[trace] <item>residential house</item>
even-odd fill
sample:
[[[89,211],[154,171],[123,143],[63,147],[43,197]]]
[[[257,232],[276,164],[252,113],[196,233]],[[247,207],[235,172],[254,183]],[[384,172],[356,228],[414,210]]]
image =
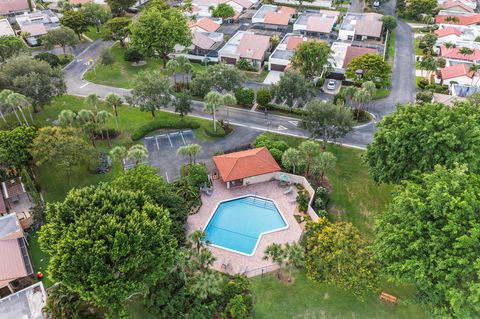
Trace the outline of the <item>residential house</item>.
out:
[[[476,73],[469,70],[469,66],[460,62],[459,64],[454,65],[443,68],[439,70],[436,82],[441,84],[450,85],[452,82],[464,85],[476,86],[478,82],[479,78]]]
[[[300,33],[304,35],[317,37],[322,38],[328,38],[332,31],[336,25],[340,14],[338,11],[324,10],[323,9],[318,11],[308,10],[304,11],[298,18],[294,23],[293,30]]]
[[[216,32],[221,26],[222,21],[220,19],[205,17],[195,21],[190,21],[189,23],[189,27],[192,31],[197,32],[205,32],[207,33],[212,32]]]
[[[463,31],[463,32],[467,32],[472,34],[474,38],[480,35],[480,14],[463,14],[458,13],[454,14],[437,15],[435,18],[435,23],[441,28],[450,27],[454,27],[459,29]]]
[[[276,173],[281,171],[280,167],[266,147],[261,147],[222,155],[214,156],[213,161],[217,170],[213,174],[213,179],[219,178],[226,184],[227,188],[238,186],[244,186],[249,184],[269,181],[274,179]]]
[[[295,9],[290,7],[271,5],[262,5],[252,17],[252,23],[256,25],[256,26],[260,26],[266,29],[283,30],[287,28],[293,15],[297,12]]]
[[[299,44],[303,42],[308,41],[308,38],[302,35],[298,34],[290,33],[286,34],[270,56],[269,59],[269,71],[284,71],[290,65],[290,61],[294,54],[295,50]]]
[[[475,10],[477,8],[477,4],[475,0],[437,0],[438,5],[439,9],[442,9],[455,8],[455,6],[463,6],[471,8]],[[461,9],[457,9],[459,10],[460,13]]]
[[[480,87],[476,86],[476,87],[473,86],[460,84],[456,83],[452,83],[450,87],[452,95],[458,97],[468,97],[475,93],[476,93],[480,92]]]
[[[450,43],[455,44],[461,41],[475,41],[475,36],[467,29],[462,30],[462,29],[455,27],[443,27],[445,28],[440,28],[434,31],[435,34],[438,38],[436,44],[437,48],[438,47],[445,43]]]
[[[439,11],[445,14],[446,13],[474,13],[474,11],[475,7],[470,6],[458,0],[450,0],[438,5],[440,6],[437,7],[442,11]]]
[[[38,45],[38,38],[46,34],[49,29],[56,28],[60,26],[60,22],[58,17],[50,10],[45,10],[41,11],[37,11],[32,13],[27,13],[20,15],[16,17],[16,21],[19,26],[22,33],[29,34],[26,38],[27,43],[32,46]]]
[[[47,298],[47,294],[43,285],[42,282],[39,282],[1,299],[0,300],[0,318],[5,319],[46,319],[42,311],[46,304]]]
[[[26,13],[24,12],[29,12],[35,9],[36,5],[34,1],[35,0],[0,0],[0,15],[5,16]]]
[[[383,16],[377,13],[349,13],[344,16],[343,21],[340,27],[338,37],[339,40],[352,41],[364,41],[369,40],[378,41],[382,41],[383,26],[383,22],[381,20]]]
[[[270,46],[270,36],[258,35],[248,31],[239,31],[233,36],[228,41],[219,51],[218,54],[220,60],[226,63],[235,65],[240,59],[244,59],[251,63],[252,67],[258,69],[262,67],[267,52]]]
[[[20,222],[23,229],[27,229],[31,226],[33,222],[33,218],[30,211],[34,207],[34,203],[31,201],[30,197],[26,191],[24,186],[20,178],[15,178],[8,181],[1,183],[0,196],[0,216],[7,213],[11,214],[15,214]]]
[[[451,107],[455,105],[455,103],[466,101],[466,99],[465,97],[461,97],[444,94],[437,93],[433,93],[432,103],[433,102],[440,103],[445,105]]]
[[[193,0],[192,5],[193,13],[186,13],[187,16],[194,16],[198,18],[207,17],[211,17],[211,8],[215,7],[221,3],[225,3],[234,8],[235,14],[232,20],[237,20],[240,15],[244,10],[249,9],[259,1],[251,0],[253,1],[247,0]]]
[[[379,54],[378,50],[373,48],[369,48],[356,46],[349,43],[339,42],[334,42],[331,47],[332,57],[329,59],[331,67],[332,67],[331,74],[335,78],[342,80],[344,79],[344,75],[349,63],[355,58],[364,54]]]
[[[480,63],[480,48],[471,48],[473,54],[462,54],[462,46],[459,46],[448,48],[444,45],[440,45],[440,51],[439,56],[443,58],[447,61],[447,66],[451,66],[460,63],[472,64],[473,63]],[[474,45],[474,42],[470,43]]]
[[[0,19],[0,37],[3,36],[15,36],[15,33],[13,29],[7,19]]]
[[[8,214],[0,217],[0,296],[5,296],[17,291],[23,286],[25,281],[29,284],[30,280],[28,277],[33,275],[34,270],[31,261],[27,248],[27,243],[21,226],[15,214]]]

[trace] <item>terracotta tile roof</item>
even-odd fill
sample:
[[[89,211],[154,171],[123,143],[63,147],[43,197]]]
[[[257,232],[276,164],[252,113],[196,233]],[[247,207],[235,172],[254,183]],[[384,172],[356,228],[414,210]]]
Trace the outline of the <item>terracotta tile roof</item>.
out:
[[[453,1],[448,1],[441,4],[438,7],[442,9],[449,9],[457,6],[465,10],[465,11],[473,13],[474,11],[475,10],[471,7],[459,1],[455,1],[455,0]]]
[[[264,17],[264,22],[265,24],[282,25],[287,26],[289,22],[290,16],[291,15],[281,13],[279,12],[267,12]]]
[[[466,64],[461,63],[455,65],[443,68],[440,71],[440,75],[443,80],[450,79],[463,76],[468,76],[466,77],[472,78],[475,72],[471,72],[470,73],[469,68]]]
[[[17,278],[23,277],[28,275],[24,262],[19,244],[17,239],[11,239],[7,240],[0,240],[0,257],[2,261],[0,264],[0,281],[9,280],[13,280]]]
[[[378,54],[378,52],[376,49],[368,48],[353,46],[349,46],[346,51],[343,62],[342,68],[347,68],[352,59],[353,59],[364,54]]]
[[[236,3],[241,6],[245,9],[251,8],[250,7],[254,4],[248,0],[231,0],[231,1]],[[226,0],[225,2],[227,2]]]
[[[27,0],[3,0],[1,1],[0,2],[0,14],[3,15],[9,14],[11,12],[25,11],[29,11],[29,7],[28,2]],[[34,2],[32,0],[32,5],[35,6]]]
[[[284,6],[280,6],[282,7],[279,7],[278,12],[282,13],[283,14],[289,15],[290,17],[294,15],[296,13],[296,9],[291,7]]]
[[[336,18],[332,18],[319,16],[309,16],[307,20],[307,25],[306,30],[309,31],[323,33],[327,33],[331,32],[333,27],[336,20]]]
[[[263,147],[218,156],[214,156],[213,160],[219,172],[221,179],[225,182],[271,173],[281,171],[280,167],[270,153],[267,148]]]
[[[467,61],[479,61],[480,59],[480,50],[478,49],[473,49],[474,53],[470,55],[464,55],[459,53],[461,49],[461,48],[458,47],[454,48],[446,48],[443,44],[440,48],[440,56],[446,58],[462,60]]]
[[[460,29],[453,27],[446,27],[444,28],[438,29],[434,31],[437,36],[439,38],[451,35],[454,35],[461,36],[462,33]]]
[[[243,58],[259,60],[263,60],[265,52],[266,52],[270,44],[270,38],[269,36],[250,34],[244,34],[242,38],[236,51],[240,58]]]
[[[304,36],[290,36],[287,41],[286,49],[291,51],[295,50],[300,43],[304,42],[303,37]]]
[[[468,16],[462,15],[437,15],[435,18],[435,23],[439,24],[441,23],[445,24],[466,25],[470,25],[479,24],[480,22],[480,14],[473,14]],[[458,20],[458,22],[450,21],[444,21],[449,17],[456,17]]]
[[[213,32],[217,31],[220,27],[220,24],[217,23],[207,17],[204,17],[196,22],[195,25],[196,26],[208,32]]]
[[[215,41],[210,38],[199,32],[193,32],[193,34],[192,43],[199,48],[207,50],[212,48],[212,47],[215,43]]]

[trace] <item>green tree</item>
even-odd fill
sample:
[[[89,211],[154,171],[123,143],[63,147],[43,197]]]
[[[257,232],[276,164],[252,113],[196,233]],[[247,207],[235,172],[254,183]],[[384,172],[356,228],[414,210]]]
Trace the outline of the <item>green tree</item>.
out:
[[[176,75],[179,70],[179,64],[176,59],[171,59],[166,63],[165,67],[169,72],[169,73],[173,75],[173,78],[175,86],[176,86],[177,82],[176,81]]]
[[[202,148],[200,145],[196,144],[187,144],[189,145],[182,146],[177,149],[177,154],[181,156],[188,156],[189,158],[189,164],[194,164],[196,155],[197,155],[202,152]]]
[[[109,0],[105,1],[107,2],[113,13],[117,16],[121,16],[125,14],[126,10],[135,5],[136,1],[137,0]]]
[[[224,19],[222,20],[227,20],[232,17],[235,16],[235,12],[233,8],[229,5],[226,3],[220,3],[214,7],[211,11],[212,17],[216,17]]]
[[[272,99],[272,97],[268,88],[261,88],[257,90],[256,95],[256,101],[259,106],[264,110],[267,111],[269,105]]]
[[[179,44],[186,47],[191,44],[192,35],[188,27],[186,19],[178,9],[172,8],[160,11],[156,8],[151,8],[141,13],[137,21],[130,26],[131,35],[130,36],[132,46],[136,48],[145,56],[160,56],[163,60],[164,69],[168,60],[168,56],[174,49],[175,45]]]
[[[83,5],[81,9],[83,11],[86,22],[91,26],[95,26],[97,34],[100,32],[100,26],[105,23],[109,18],[110,20],[111,15],[110,11],[103,6],[99,4],[91,2]]]
[[[480,230],[480,216],[477,211],[480,204],[480,181],[478,176],[470,173],[464,165],[448,169],[437,165],[433,172],[423,174],[418,181],[407,181],[397,188],[392,201],[385,213],[378,215],[378,223],[375,250],[387,273],[394,279],[415,284],[420,296],[433,305],[436,318],[475,318],[480,316],[480,306],[477,302],[479,281],[478,270],[478,249],[480,242],[478,234]]]
[[[137,165],[142,161],[148,158],[148,151],[145,146],[138,144],[134,144],[136,145],[131,146],[127,152],[127,159],[135,161],[135,165]]]
[[[123,146],[114,146],[110,151],[110,155],[113,159],[115,161],[121,164],[123,164],[123,160],[126,158],[127,154],[127,149]]]
[[[106,40],[118,41],[123,48],[125,44],[125,40],[130,33],[129,27],[131,23],[131,19],[127,17],[115,17],[105,22],[105,30],[106,30],[103,34],[103,39]]]
[[[53,166],[60,171],[71,172],[73,168],[87,162],[92,156],[93,152],[92,148],[86,141],[77,129],[69,127],[64,127],[46,126],[38,130],[38,136],[33,140],[31,152],[36,165],[40,166],[49,165]]]
[[[311,90],[304,77],[297,71],[293,70],[289,70],[282,75],[279,82],[272,87],[272,91],[274,96],[277,103],[284,101],[286,101],[286,104],[292,109],[295,101],[306,100],[310,94]]]
[[[95,112],[90,110],[82,109],[77,114],[76,119],[80,125],[80,126],[85,134],[89,136],[93,147],[97,147],[95,142],[96,138],[97,126],[95,120]]]
[[[330,152],[324,151],[319,153],[316,157],[311,169],[314,175],[320,175],[321,180],[325,176],[325,172],[334,168],[336,163],[336,157]]]
[[[24,109],[28,111],[31,120],[33,125],[34,120],[29,108],[30,104],[29,100],[23,95],[19,93],[13,92],[7,96],[5,100],[6,105],[11,107],[9,108],[14,109],[18,109],[22,116],[24,120],[26,125],[29,126],[28,120],[27,119],[23,111]]]
[[[308,277],[315,281],[334,284],[344,289],[352,291],[356,294],[361,294],[366,288],[371,290],[375,289],[378,281],[378,265],[374,258],[373,253],[367,243],[361,236],[360,232],[350,223],[346,222],[341,222],[331,223],[324,216],[316,221],[307,223],[304,241],[305,245],[305,258]]]
[[[98,111],[98,106],[100,103],[100,98],[98,94],[94,93],[91,93],[86,97],[84,102],[93,109],[93,110]]]
[[[329,59],[331,55],[331,51],[329,46],[326,43],[314,40],[303,42],[298,45],[291,60],[292,66],[300,72],[306,79],[311,81],[316,77],[320,77],[324,76],[329,67]]]
[[[251,107],[253,104],[255,96],[253,89],[249,88],[241,88],[235,91],[235,97],[239,105],[244,106]]]
[[[274,263],[278,265],[279,268],[277,274],[279,278],[280,276],[280,272],[283,265],[283,256],[284,254],[282,245],[277,243],[273,243],[266,247],[263,258],[263,260],[270,260]]]
[[[0,89],[8,89],[22,94],[31,100],[35,112],[41,111],[41,106],[47,104],[55,97],[65,93],[66,88],[61,71],[57,68],[52,68],[47,62],[35,59],[24,55],[20,55],[9,59],[4,64],[0,65]]]
[[[242,72],[230,65],[222,64],[209,65],[204,72],[195,74],[191,84],[191,88],[193,93],[198,96],[203,97],[213,89],[219,92],[226,91],[232,92],[239,88],[244,82],[244,78]]]
[[[304,266],[305,262],[304,248],[298,244],[294,244],[286,243],[284,247],[284,256],[285,266],[288,271],[288,281],[291,282],[292,278],[292,271],[299,268]]]
[[[395,17],[393,16],[384,16],[380,19],[382,20],[384,28],[390,32],[394,31],[395,30],[397,26],[397,22]]]
[[[0,162],[3,166],[20,168],[28,165],[28,164],[32,157],[30,151],[34,140],[37,135],[37,131],[35,127],[19,126],[11,130],[0,130]]]
[[[352,59],[348,65],[346,72],[347,78],[353,79],[357,82],[362,83],[366,81],[371,81],[380,86],[386,86],[390,84],[391,76],[391,67],[388,62],[384,61],[382,56],[377,54],[364,54],[359,56]],[[361,70],[361,78],[357,80],[357,71]]]
[[[110,48],[109,48],[106,47],[101,49],[99,57],[99,63],[106,66],[113,65],[115,62],[115,57]]]
[[[436,9],[438,5],[436,1],[437,0],[412,0],[408,2],[407,8],[407,12],[412,18],[417,19],[423,14],[430,15],[435,15],[435,9]]]
[[[88,30],[89,24],[86,18],[84,11],[80,10],[69,10],[64,12],[62,18],[61,16],[60,22],[63,26],[67,27],[74,31],[77,35],[79,40],[81,40],[81,35]]]
[[[63,110],[62,110],[58,116],[58,120],[62,126],[73,126],[76,120],[77,114],[71,110],[67,109]]]
[[[204,110],[212,115],[214,131],[216,131],[216,113],[218,109],[222,107],[227,106],[227,120],[228,118],[228,106],[236,105],[236,101],[235,97],[230,94],[226,93],[227,94],[221,94],[215,91],[210,91],[205,97],[205,103]]]
[[[293,174],[300,173],[299,168],[303,167],[304,163],[304,159],[302,155],[298,149],[294,148],[289,148],[283,153],[281,162],[283,167],[284,167],[293,172]]]
[[[323,147],[326,147],[328,140],[336,139],[344,136],[353,129],[353,122],[352,115],[349,109],[345,108],[344,106],[336,105],[331,101],[323,101],[319,99],[314,99],[305,105],[305,113],[303,117],[302,124],[303,127],[308,130],[313,138],[321,138],[323,142]]]
[[[60,64],[60,60],[58,56],[54,54],[47,52],[42,52],[38,54],[33,58],[38,59],[46,62],[53,68],[58,67]],[[77,40],[76,36],[74,35],[75,40]]]
[[[364,158],[368,166],[371,177],[378,183],[398,183],[405,179],[414,179],[423,173],[432,171],[437,164],[452,168],[458,163],[468,164],[472,172],[478,172],[480,168],[480,159],[475,155],[480,153],[480,140],[479,115],[477,107],[467,104],[459,104],[454,108],[447,108],[441,104],[424,103],[420,105],[408,104],[398,108],[397,112],[382,119],[377,125],[377,129],[372,143],[368,145]]]
[[[182,117],[186,115],[192,111],[193,110],[191,101],[190,100],[186,94],[180,93],[175,100],[174,103],[175,113],[179,113],[180,117]]]
[[[46,210],[48,223],[42,227],[39,240],[41,248],[51,256],[48,271],[52,279],[63,283],[70,291],[78,293],[81,299],[90,302],[95,306],[106,310],[109,318],[118,318],[127,316],[125,302],[134,295],[145,292],[159,280],[165,277],[172,266],[176,247],[176,242],[170,231],[171,223],[167,211],[153,203],[145,193],[121,190],[106,184],[70,190],[63,202],[51,203]]]
[[[3,63],[8,59],[14,56],[25,53],[27,52],[27,48],[21,38],[14,36],[2,36],[0,39],[0,62]]]
[[[73,30],[64,26],[58,28],[48,29],[47,34],[42,37],[42,44],[49,50],[53,49],[55,45],[59,45],[63,50],[64,55],[66,55],[66,47],[73,47],[79,43],[78,38]]]
[[[156,110],[162,107],[167,107],[171,101],[170,88],[170,82],[168,78],[162,74],[158,69],[154,71],[146,71],[141,73],[135,78],[133,88],[131,92],[131,99],[134,105],[138,105],[142,111],[147,111],[151,112],[152,116],[155,117],[155,110]]]
[[[115,117],[115,122],[116,128],[118,131],[118,108],[121,107],[123,103],[122,98],[118,95],[114,93],[110,93],[105,96],[105,101],[107,105],[113,109]]]

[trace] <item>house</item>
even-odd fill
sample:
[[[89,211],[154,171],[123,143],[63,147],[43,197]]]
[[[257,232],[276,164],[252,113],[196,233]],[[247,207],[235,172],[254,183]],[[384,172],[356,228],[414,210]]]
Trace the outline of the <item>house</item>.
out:
[[[343,80],[343,76],[351,60],[355,58],[364,54],[379,54],[378,50],[371,48],[361,47],[353,45],[349,43],[340,42],[336,42],[331,45],[332,56],[329,60],[332,68],[331,74],[336,74],[341,76],[339,79]]]
[[[217,33],[213,32],[211,33],[193,32],[192,43],[188,51],[189,57],[193,59],[202,60],[206,57],[213,61],[218,61],[218,54],[217,52],[220,46],[222,45],[224,36],[223,33]],[[194,57],[190,57],[193,55]]]
[[[0,299],[0,318],[5,319],[43,319],[47,318],[43,315],[42,311],[46,304],[47,294],[41,281],[4,298]]]
[[[453,65],[459,63],[478,63],[480,60],[480,48],[469,48],[474,53],[470,54],[462,54],[462,49],[467,47],[460,46],[448,48],[444,45],[440,45],[440,51],[439,56],[447,60],[447,66]]]
[[[366,41],[364,40],[382,41],[383,23],[381,20],[383,16],[377,13],[349,13],[344,16],[343,21],[340,27],[338,37],[339,40],[352,41]]]
[[[321,10],[317,11],[309,10],[303,12],[297,19],[294,24],[293,29],[296,32],[309,36],[313,36],[321,38],[328,38],[330,34],[336,25],[340,12],[336,11],[326,10]]]
[[[22,281],[29,281],[29,276],[33,275],[33,268],[27,248],[27,242],[24,236],[23,230],[15,214],[8,214],[0,217],[0,260],[3,262],[0,262],[0,296],[5,296],[15,292],[22,286]]]
[[[462,63],[460,63],[455,65],[446,67],[441,69],[438,73],[437,83],[439,79],[441,84],[450,85],[452,82],[465,85],[472,85],[477,84],[479,78],[476,73],[469,70],[469,66]]]
[[[216,32],[221,26],[221,19],[209,18],[210,17],[205,17],[195,21],[190,21],[189,23],[189,27],[192,31],[199,32]]]
[[[475,93],[476,93],[480,92],[480,87],[476,87],[468,85],[458,84],[454,84],[452,83],[450,87],[452,95],[458,97],[468,97]]]
[[[438,39],[436,45],[439,46],[447,42],[455,44],[459,41],[463,39],[464,39],[464,34],[461,29],[454,27],[444,27],[446,28],[441,28],[434,31],[434,32]]]
[[[473,13],[475,8],[466,4],[461,1],[457,0],[450,0],[438,5],[438,8],[445,12],[452,13],[458,12],[459,13]]]
[[[17,217],[23,229],[27,229],[31,226],[33,222],[33,218],[30,212],[34,205],[25,189],[25,188],[20,178],[15,178],[8,181],[1,183],[0,196],[0,216],[6,214],[1,211],[11,214],[16,214]]]
[[[207,17],[211,17],[211,9],[216,7],[218,4],[223,3],[227,4],[233,8],[235,12],[235,14],[232,20],[237,20],[241,13],[245,10],[250,8],[259,1],[251,0],[193,0],[192,5],[193,13],[184,13],[188,16],[194,16],[198,18]]]
[[[440,103],[450,107],[453,106],[454,106],[454,104],[458,102],[462,102],[468,100],[464,97],[461,97],[443,94],[437,93],[433,93],[432,103],[433,102]]]
[[[235,35],[230,38],[226,44],[219,50],[218,55],[220,60],[226,63],[235,65],[240,59],[244,59],[251,63],[252,67],[258,69],[262,67],[267,51],[270,46],[270,36],[258,35],[248,31],[238,31]]]
[[[298,34],[288,33],[283,38],[272,53],[269,58],[269,71],[284,71],[290,64],[290,59],[293,57],[295,50],[299,44],[303,42],[308,41],[308,39],[302,35]]]
[[[283,6],[279,7],[275,5],[262,5],[252,17],[252,23],[258,26],[260,26],[266,29],[286,29],[289,24],[292,17],[296,12],[295,8],[287,7]]]
[[[0,36],[15,36],[15,33],[13,29],[7,19],[0,19]]]
[[[217,174],[223,182],[227,184],[227,188],[261,182],[269,181],[275,178],[277,172],[281,171],[280,167],[266,147],[262,147],[238,152],[231,153],[223,155],[214,156],[213,161],[216,167],[217,172],[214,172],[214,180]]]
[[[36,7],[35,1],[31,0],[0,0],[0,15],[4,16],[11,15],[20,14],[34,10]]]
[[[38,45],[37,39],[42,36],[46,34],[49,29],[56,28],[60,26],[60,22],[58,17],[50,10],[44,10],[42,11],[38,11],[31,13],[27,13],[20,15],[16,17],[16,21],[20,28],[20,32],[28,34],[26,40],[29,45],[34,46]]]
[[[435,23],[441,28],[450,27],[454,27],[459,29],[463,32],[472,34],[473,38],[477,37],[480,33],[480,14],[466,14],[454,13],[456,14],[451,14],[437,15],[435,18]]]

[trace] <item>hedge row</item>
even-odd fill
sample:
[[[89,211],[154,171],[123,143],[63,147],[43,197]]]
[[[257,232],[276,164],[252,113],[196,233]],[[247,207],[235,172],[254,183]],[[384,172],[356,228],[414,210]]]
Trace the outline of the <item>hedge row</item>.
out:
[[[204,127],[205,134],[211,137],[215,137],[219,138],[227,136],[232,130],[230,130],[227,132],[219,125],[217,123],[217,130],[215,131],[214,132],[213,125],[208,125]]]
[[[149,133],[156,130],[161,129],[196,129],[200,128],[200,124],[196,122],[192,121],[188,121],[181,119],[183,120],[177,120],[171,121],[173,120],[163,121],[153,121],[146,124],[134,130],[132,137],[132,141],[136,141],[142,138]]]
[[[304,114],[304,110],[303,108],[293,107],[292,109],[289,107],[285,105],[281,105],[273,103],[270,103],[269,105],[269,109],[282,111],[287,113],[291,113],[295,114],[302,115]]]

